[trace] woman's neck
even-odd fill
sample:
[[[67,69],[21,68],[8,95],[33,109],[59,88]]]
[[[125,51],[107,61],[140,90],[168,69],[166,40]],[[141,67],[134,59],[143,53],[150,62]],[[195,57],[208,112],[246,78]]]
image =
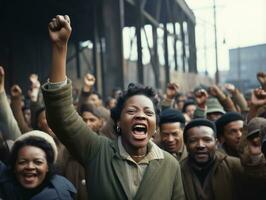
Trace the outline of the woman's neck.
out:
[[[123,146],[126,151],[131,157],[135,162],[138,162],[142,160],[147,154],[148,149],[147,146],[138,148],[134,147],[123,140],[123,137],[121,141]]]

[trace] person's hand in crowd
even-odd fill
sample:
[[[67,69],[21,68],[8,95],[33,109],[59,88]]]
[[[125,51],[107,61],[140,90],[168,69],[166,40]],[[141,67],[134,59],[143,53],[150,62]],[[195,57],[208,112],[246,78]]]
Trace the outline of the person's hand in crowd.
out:
[[[92,89],[94,85],[96,80],[94,76],[95,75],[93,75],[89,73],[88,73],[84,76],[83,81],[83,90],[84,92],[88,92],[92,91]]]
[[[17,85],[13,85],[11,88],[10,93],[12,98],[13,97],[17,97],[22,96],[22,92],[21,88]]]
[[[236,92],[236,88],[233,84],[229,83],[225,83],[227,84],[224,84],[224,88],[231,94],[234,94]]]
[[[266,73],[262,72],[258,72],[257,75],[257,79],[261,85],[262,88],[265,92],[266,90]]]
[[[251,100],[251,105],[254,107],[259,107],[265,105],[266,105],[266,91],[262,90],[264,89],[258,88],[252,91]]]
[[[247,142],[249,153],[249,154],[253,156],[257,156],[261,154],[262,153],[261,148],[261,140],[259,136],[259,135],[255,137],[253,137],[247,138]]]
[[[51,41],[59,47],[66,45],[70,37],[72,29],[70,25],[70,20],[69,16],[65,15],[66,16],[58,15],[56,17],[52,19],[50,23],[48,24],[48,28]]]
[[[38,88],[39,90],[40,86],[40,83],[38,79],[38,75],[36,74],[31,74],[29,78],[31,84],[31,88]]]
[[[29,78],[30,84],[30,89],[28,91],[28,96],[30,97],[31,101],[35,102],[37,101],[40,87],[40,83],[38,79],[38,75],[36,74],[31,74]]]
[[[209,87],[208,90],[209,94],[220,99],[225,99],[226,97],[222,90],[216,85],[213,85]]]
[[[174,83],[168,83],[166,91],[166,98],[169,99],[173,99],[177,94],[180,87],[178,84]]]
[[[5,82],[4,77],[5,79],[5,74],[4,70],[2,66],[0,66],[0,93],[4,92],[5,91],[5,87],[4,82]]]
[[[194,93],[196,102],[198,106],[199,107],[203,109],[205,109],[207,98],[208,100],[208,94],[206,90],[204,89],[200,89],[198,90]]]

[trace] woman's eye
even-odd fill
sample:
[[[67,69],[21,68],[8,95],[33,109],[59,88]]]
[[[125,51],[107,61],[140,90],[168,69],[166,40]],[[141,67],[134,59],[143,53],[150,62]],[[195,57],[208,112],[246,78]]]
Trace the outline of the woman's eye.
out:
[[[27,162],[23,160],[22,161],[18,161],[18,164],[21,165],[25,164]]]
[[[40,165],[44,162],[42,161],[35,161],[36,166],[37,165]]]
[[[135,113],[135,110],[128,110],[127,112],[128,114],[132,114]]]
[[[149,116],[153,116],[154,114],[154,112],[150,111],[146,111],[146,114]]]

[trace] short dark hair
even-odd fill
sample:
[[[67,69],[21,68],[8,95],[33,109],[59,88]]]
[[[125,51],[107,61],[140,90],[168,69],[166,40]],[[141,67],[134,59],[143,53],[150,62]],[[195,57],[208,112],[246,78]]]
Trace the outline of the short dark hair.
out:
[[[217,132],[216,128],[215,123],[207,119],[204,119],[200,118],[198,119],[194,119],[187,124],[184,129],[183,133],[184,143],[187,144],[188,136],[187,131],[188,133],[188,130],[194,127],[203,126],[211,128],[213,131],[213,135],[215,139],[216,137],[216,132]]]
[[[48,178],[53,176],[55,173],[55,166],[53,162],[54,160],[54,152],[52,147],[48,142],[41,138],[37,137],[29,137],[23,140],[17,141],[13,144],[12,150],[10,155],[10,159],[9,166],[12,172],[14,171],[16,162],[18,155],[19,150],[24,147],[27,146],[32,146],[37,147],[41,149],[45,152],[48,168],[49,169],[47,175]]]
[[[196,105],[195,101],[188,99],[190,100],[185,101],[183,108],[182,107],[182,112],[185,113],[188,106],[193,105],[195,105],[196,107]]]
[[[153,102],[154,108],[156,115],[156,122],[158,126],[159,120],[159,116],[160,110],[158,101],[156,97],[156,93],[154,89],[152,87],[144,86],[140,84],[130,83],[127,90],[123,92],[123,93],[118,99],[116,106],[112,109],[111,110],[111,118],[112,118],[114,122],[114,126],[115,132],[117,132],[116,127],[118,121],[119,121],[122,110],[124,107],[126,101],[131,97],[137,95],[143,95],[147,97]]]
[[[185,118],[183,114],[184,113],[182,113],[176,109],[170,108],[168,108],[164,110],[160,113],[160,120],[159,125],[161,126],[162,124],[169,123],[179,122],[180,123],[182,128],[184,127],[186,120],[185,122]]]

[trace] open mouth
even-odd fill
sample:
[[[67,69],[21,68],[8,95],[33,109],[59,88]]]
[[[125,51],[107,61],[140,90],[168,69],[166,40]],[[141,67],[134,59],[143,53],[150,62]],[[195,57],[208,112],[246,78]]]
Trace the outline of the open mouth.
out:
[[[133,134],[135,139],[139,139],[139,140],[141,139],[145,139],[147,136],[147,126],[143,124],[135,124],[134,126],[133,124],[132,131]]]
[[[34,181],[35,179],[36,177],[37,179],[37,174],[35,173],[25,173],[23,174],[23,178],[26,182],[30,183]]]

